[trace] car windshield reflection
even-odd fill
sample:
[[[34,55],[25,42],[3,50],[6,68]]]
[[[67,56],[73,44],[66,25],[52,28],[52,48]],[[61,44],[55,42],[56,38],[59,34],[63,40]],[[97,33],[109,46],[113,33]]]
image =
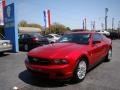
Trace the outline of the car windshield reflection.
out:
[[[85,34],[81,33],[73,33],[71,34],[66,34],[61,37],[57,42],[60,43],[72,43],[85,44],[89,44],[89,40],[90,34],[84,33]]]

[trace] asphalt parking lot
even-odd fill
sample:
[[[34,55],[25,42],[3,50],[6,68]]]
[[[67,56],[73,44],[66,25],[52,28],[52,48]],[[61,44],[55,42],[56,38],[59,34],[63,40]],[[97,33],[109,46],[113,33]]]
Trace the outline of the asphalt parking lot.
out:
[[[112,61],[110,62],[104,62],[99,65],[93,69],[89,72],[88,72],[86,77],[84,81],[79,83],[73,84],[68,83],[64,83],[47,80],[40,79],[36,78],[32,78],[26,70],[24,63],[24,60],[26,56],[26,52],[14,53],[5,53],[4,55],[0,56],[0,90],[13,90],[14,85],[15,86],[19,88],[19,90],[74,90],[72,89],[77,90],[120,90],[120,40],[114,40],[113,43],[113,54]]]

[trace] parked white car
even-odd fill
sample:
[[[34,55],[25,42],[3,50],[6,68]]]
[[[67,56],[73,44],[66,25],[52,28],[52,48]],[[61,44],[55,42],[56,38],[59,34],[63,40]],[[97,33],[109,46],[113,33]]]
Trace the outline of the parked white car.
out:
[[[53,43],[57,41],[61,36],[62,35],[54,34],[50,34],[46,35],[46,36],[50,43]]]
[[[0,35],[0,54],[4,53],[2,52],[10,51],[12,48],[12,43],[11,45],[10,40],[4,40],[4,37],[1,33]]]
[[[111,35],[109,34],[111,33],[105,30],[97,30],[96,32],[103,34],[107,36]]]

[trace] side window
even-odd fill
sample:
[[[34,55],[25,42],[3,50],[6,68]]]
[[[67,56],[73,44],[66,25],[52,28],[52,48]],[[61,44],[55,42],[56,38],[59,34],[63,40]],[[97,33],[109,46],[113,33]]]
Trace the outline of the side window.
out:
[[[24,37],[25,38],[30,38],[30,35],[25,34]]]
[[[102,41],[102,35],[100,34],[93,34],[92,39],[94,41]]]
[[[22,35],[17,36],[19,37],[20,40]]]

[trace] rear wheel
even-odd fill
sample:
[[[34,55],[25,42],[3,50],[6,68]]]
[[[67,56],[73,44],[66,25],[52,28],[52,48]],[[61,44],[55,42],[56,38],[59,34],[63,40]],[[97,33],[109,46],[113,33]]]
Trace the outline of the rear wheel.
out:
[[[106,56],[105,61],[110,61],[112,58],[112,48],[110,48],[107,55]]]
[[[25,44],[24,46],[24,50],[27,51],[29,50],[29,48],[28,44]]]
[[[75,82],[79,82],[83,80],[85,78],[87,69],[87,64],[85,58],[82,58],[78,63],[76,69],[75,68],[74,74],[72,80]]]

